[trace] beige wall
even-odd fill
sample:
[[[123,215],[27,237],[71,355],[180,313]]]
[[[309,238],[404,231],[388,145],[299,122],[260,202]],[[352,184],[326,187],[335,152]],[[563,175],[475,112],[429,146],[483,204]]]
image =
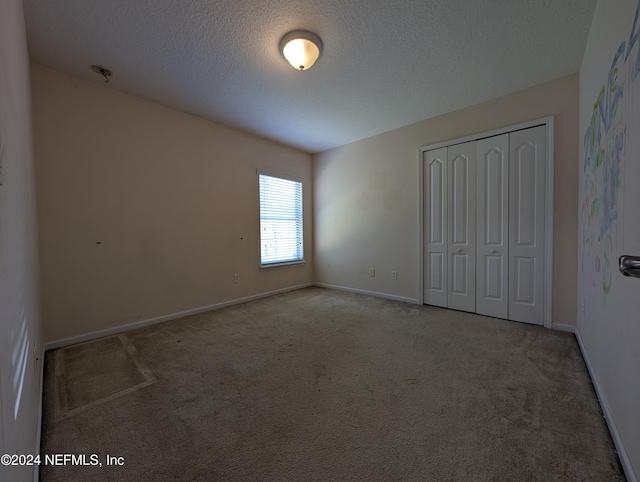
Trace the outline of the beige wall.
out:
[[[0,453],[38,454],[37,438],[42,360],[41,326],[38,299],[35,196],[34,190],[28,56],[23,13],[21,0],[2,0],[0,4],[0,134],[4,143],[4,150],[1,156],[3,182],[0,188],[0,398]],[[0,466],[0,481],[32,481],[33,467]]]
[[[311,157],[306,153],[120,92],[115,87],[86,81],[33,63],[32,70],[34,129],[40,236],[43,314],[47,342],[190,310],[312,282]],[[304,178],[306,265],[266,271],[259,271],[258,183],[256,168]],[[234,285],[234,273],[241,274],[241,282]]]
[[[314,161],[315,280],[321,283],[380,293],[404,299],[418,299],[418,147],[552,115],[555,116],[555,164],[554,257],[552,322],[573,325],[576,320],[576,264],[575,249],[577,238],[578,100],[578,78],[576,74],[464,109],[414,124],[316,155]],[[391,270],[398,271],[398,281],[391,280]],[[377,271],[375,279],[368,276],[372,266]]]

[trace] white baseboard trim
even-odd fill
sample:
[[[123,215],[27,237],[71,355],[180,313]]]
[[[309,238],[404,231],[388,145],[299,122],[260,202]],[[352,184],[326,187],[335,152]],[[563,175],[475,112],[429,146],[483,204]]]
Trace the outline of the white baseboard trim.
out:
[[[575,334],[576,332],[576,327],[572,325],[562,324],[552,323],[551,328],[551,329],[559,331],[567,332]]]
[[[43,390],[44,380],[44,356],[45,352],[44,347],[40,351],[39,358],[39,386],[38,407],[36,431],[36,436],[33,454],[36,455],[40,454],[41,450],[42,420],[44,388]],[[33,482],[39,482],[39,469],[41,467],[37,464],[33,464]]]
[[[322,283],[314,283],[315,286],[324,288],[333,289],[350,292],[354,293],[367,295],[375,297],[404,302],[415,304],[419,304],[418,300],[413,298],[403,297],[389,294],[370,291],[335,285]]]
[[[155,324],[209,311],[215,310],[234,305],[240,304],[259,299],[287,292],[294,291],[309,287],[314,285],[312,282],[289,287],[231,300],[197,308],[140,321],[121,325],[114,327],[96,331],[81,335],[66,338],[45,343],[44,349],[47,351],[104,337],[136,329]]]
[[[577,340],[594,387],[607,424],[610,432],[622,466],[628,482],[638,482],[638,480],[614,420],[612,414],[607,398],[597,378],[578,329],[576,327],[575,334]]]

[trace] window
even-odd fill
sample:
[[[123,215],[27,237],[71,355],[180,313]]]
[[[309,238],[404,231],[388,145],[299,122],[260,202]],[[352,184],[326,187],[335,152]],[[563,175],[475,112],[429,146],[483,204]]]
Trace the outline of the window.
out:
[[[260,218],[261,265],[265,266],[277,264],[303,261],[303,218],[302,195],[302,182],[268,175],[259,174]]]

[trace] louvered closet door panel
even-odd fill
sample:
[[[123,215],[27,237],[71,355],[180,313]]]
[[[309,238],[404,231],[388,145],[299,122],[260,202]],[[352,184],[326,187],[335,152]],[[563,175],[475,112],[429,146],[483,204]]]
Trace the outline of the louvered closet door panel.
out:
[[[427,152],[423,155],[424,168],[425,204],[424,211],[426,219],[424,224],[425,230],[424,237],[426,245],[424,260],[424,295],[425,303],[436,306],[447,307],[447,186],[447,147]]]
[[[508,311],[508,187],[509,183],[508,172],[509,134],[505,134],[477,141],[477,207],[477,222],[476,313],[507,319]]]
[[[475,312],[475,269],[476,259],[475,252],[476,230],[476,183],[475,179],[476,157],[476,142],[474,141],[448,147],[448,197],[448,307],[454,309],[465,311]]]
[[[543,324],[544,308],[544,245],[545,234],[544,229],[546,158],[546,146],[545,125],[511,133],[510,139],[509,252],[509,319],[536,324]]]

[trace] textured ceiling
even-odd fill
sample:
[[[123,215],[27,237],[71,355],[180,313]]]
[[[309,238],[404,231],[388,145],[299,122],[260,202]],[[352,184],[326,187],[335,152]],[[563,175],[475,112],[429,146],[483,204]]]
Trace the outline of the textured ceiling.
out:
[[[99,83],[104,80],[89,69],[91,64],[102,64],[113,71],[109,86],[312,152],[319,152],[579,71],[596,0],[279,0],[24,0],[30,55],[34,61]],[[282,35],[296,29],[307,29],[319,35],[325,46],[320,58],[308,72],[295,72],[277,50]]]

